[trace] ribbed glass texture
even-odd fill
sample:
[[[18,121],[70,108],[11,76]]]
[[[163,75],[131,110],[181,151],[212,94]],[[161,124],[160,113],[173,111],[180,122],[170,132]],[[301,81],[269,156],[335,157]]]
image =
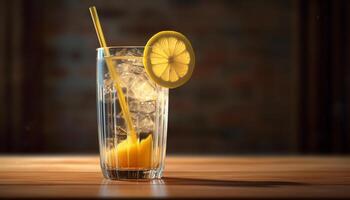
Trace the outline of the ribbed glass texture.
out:
[[[112,63],[118,74],[120,79],[119,83],[122,88],[127,104],[129,108],[133,126],[136,132],[137,140],[131,140],[131,134],[128,128],[119,103],[118,95],[112,81],[105,61],[104,52],[102,48],[97,49],[97,95],[98,123],[100,158],[100,163],[104,176],[109,179],[146,179],[161,178],[164,166],[164,160],[166,152],[167,123],[168,119],[168,89],[161,87],[152,81],[148,76],[144,68],[142,59],[143,51],[143,47],[107,47],[110,52]]]

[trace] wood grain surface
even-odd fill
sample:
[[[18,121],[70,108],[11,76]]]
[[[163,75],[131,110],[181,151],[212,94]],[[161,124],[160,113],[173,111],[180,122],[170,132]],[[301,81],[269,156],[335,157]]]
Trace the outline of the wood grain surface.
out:
[[[278,199],[303,198],[311,198],[315,199],[326,198],[350,198],[350,158],[346,157],[225,157],[216,156],[204,157],[180,156],[168,156],[166,162],[166,168],[163,180],[143,181],[111,181],[104,179],[101,173],[97,156],[0,156],[0,198],[4,199],[13,198],[54,198],[58,199],[71,198],[91,199],[98,198],[153,198],[157,197],[168,198],[220,198],[243,199],[274,198]]]

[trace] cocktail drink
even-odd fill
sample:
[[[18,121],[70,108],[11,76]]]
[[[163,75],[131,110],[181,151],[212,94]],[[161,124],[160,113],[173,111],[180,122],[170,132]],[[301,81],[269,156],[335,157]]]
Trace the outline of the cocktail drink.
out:
[[[100,47],[97,51],[97,94],[99,135],[101,166],[104,176],[111,179],[126,179],[133,178],[137,179],[150,178],[160,178],[163,170],[166,147],[168,108],[168,89],[160,86],[150,79],[145,70],[143,63],[143,47],[109,47],[110,57],[105,58],[104,49]],[[119,75],[121,85],[130,113],[136,135],[132,135],[128,130],[127,124],[123,115],[117,93],[105,62],[106,59],[111,59],[112,67],[114,67]]]
[[[193,49],[187,38],[180,33],[173,31],[161,31],[150,38],[145,47],[108,47],[105,40],[95,7],[89,7],[90,11],[101,48],[97,49],[97,85],[98,119],[100,155],[100,162],[103,174],[108,179],[146,179],[161,178],[163,172],[166,149],[166,145],[168,110],[168,88],[175,88],[181,86],[189,80],[193,72],[195,60]]]

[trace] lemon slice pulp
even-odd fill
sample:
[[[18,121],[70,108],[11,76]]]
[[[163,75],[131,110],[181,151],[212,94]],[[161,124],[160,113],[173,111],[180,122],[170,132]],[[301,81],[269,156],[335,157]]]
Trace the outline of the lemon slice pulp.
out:
[[[195,59],[194,53],[191,45],[189,41],[185,36],[180,33],[173,31],[163,31],[154,35],[146,44],[143,56],[143,62],[147,73],[155,82],[164,87],[171,88],[175,88],[180,86],[187,82],[190,78],[194,69]]]

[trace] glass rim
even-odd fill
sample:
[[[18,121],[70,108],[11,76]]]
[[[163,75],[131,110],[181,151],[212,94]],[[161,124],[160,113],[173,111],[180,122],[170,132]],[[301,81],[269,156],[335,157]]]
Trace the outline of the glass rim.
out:
[[[140,48],[144,49],[146,47],[144,46],[110,46],[104,48],[110,49],[127,49],[138,48],[142,49]],[[105,47],[103,47],[96,48],[96,51],[98,51],[102,49],[105,49],[103,48]]]

